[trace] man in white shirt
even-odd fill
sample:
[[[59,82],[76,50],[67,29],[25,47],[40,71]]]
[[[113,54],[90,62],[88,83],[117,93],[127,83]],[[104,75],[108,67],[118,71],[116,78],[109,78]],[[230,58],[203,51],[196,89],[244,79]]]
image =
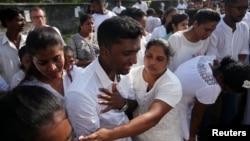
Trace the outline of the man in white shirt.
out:
[[[6,8],[1,10],[0,13],[3,15],[0,15],[0,19],[3,27],[7,29],[5,34],[1,35],[0,38],[0,72],[3,78],[7,83],[9,85],[10,85],[12,77],[15,73],[19,70],[20,62],[18,55],[18,50],[25,45],[26,37],[26,35],[23,35],[22,32],[24,30],[25,22],[26,24],[23,14],[22,16],[23,11],[15,7],[11,8]]]
[[[112,9],[112,13],[113,12],[118,15],[124,10],[127,9],[125,7],[121,5],[121,0],[117,0],[116,2],[116,6]]]
[[[94,32],[97,32],[98,30],[99,25],[105,20],[110,18],[114,16],[115,16],[117,15],[113,12],[108,10],[105,5],[105,0],[91,0],[91,6],[93,10],[94,14],[93,13],[94,23]]]
[[[132,65],[136,63],[137,53],[140,49],[140,42],[143,31],[143,27],[136,21],[128,17],[120,17],[116,16],[106,20],[102,23],[98,29],[98,42],[100,49],[100,55],[85,69],[84,73],[75,79],[66,93],[65,97],[68,114],[75,133],[77,137],[89,135],[101,127],[113,127],[128,122],[128,118],[124,112],[126,107],[136,103],[133,99],[136,99],[129,79],[126,75],[130,70]],[[110,98],[115,95],[119,96],[117,91],[124,97],[114,101],[118,103],[117,107],[106,106],[104,101],[97,96],[101,94],[106,95],[101,91],[105,91],[110,94],[105,97]],[[123,138],[118,141],[131,141],[131,138]]]
[[[137,0],[137,1],[132,7],[138,8],[142,10],[146,13],[147,9],[148,11],[148,7],[147,3],[141,0]]]
[[[239,61],[244,63],[249,52],[249,47],[248,43],[249,35],[249,30],[248,25],[243,22],[241,22],[248,8],[248,0],[225,0],[225,15],[215,29],[211,35],[206,53],[207,55],[214,56],[220,61],[221,61],[223,57],[227,56],[231,56],[234,60]],[[230,124],[237,113],[237,94],[233,93],[221,93],[222,101],[222,105],[221,112],[218,119],[218,124]]]
[[[180,14],[186,13],[185,12],[185,11],[187,8],[187,3],[184,3],[184,0],[180,0],[176,8],[177,8]]]

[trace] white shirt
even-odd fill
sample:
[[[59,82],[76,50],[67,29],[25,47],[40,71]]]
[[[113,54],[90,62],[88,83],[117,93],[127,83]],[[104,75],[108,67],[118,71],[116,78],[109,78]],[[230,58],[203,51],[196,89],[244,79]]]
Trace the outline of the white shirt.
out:
[[[126,9],[124,6],[119,6],[121,7],[115,6],[112,10],[112,12],[117,13],[115,14],[120,14],[122,11]]]
[[[77,76],[81,75],[83,71],[81,70],[83,69],[77,69],[73,68],[70,73],[71,73],[72,78],[72,82],[71,80],[66,72],[67,71],[63,71],[63,77],[62,75],[63,82],[64,96],[57,91],[50,85],[46,83],[40,81],[36,78],[34,77],[33,76],[31,80],[27,80],[23,83],[21,84],[24,85],[33,85],[40,86],[48,90],[54,94],[58,99],[64,103],[65,101],[65,97],[67,94],[66,92],[71,84],[71,83],[75,81]]]
[[[178,3],[177,7],[176,7],[178,10],[180,14],[186,13],[185,12],[185,11],[187,8],[187,4],[185,3],[180,4],[182,3]]]
[[[208,38],[204,40],[200,40],[200,41],[194,43],[187,40],[183,33],[186,31],[178,31],[171,35],[168,40],[174,52],[174,57],[173,55],[171,62],[170,60],[169,68],[171,71],[175,71],[178,66],[188,60],[191,59],[196,56],[203,55],[205,54],[209,40]]]
[[[25,75],[24,71],[20,69],[18,72],[16,72],[12,78],[10,86],[11,90],[12,89],[18,85],[19,85],[22,80],[24,79]]]
[[[142,75],[144,66],[141,66],[131,70],[130,75],[132,82],[136,95],[136,99],[138,103],[138,107],[134,113],[135,117],[147,112],[154,100],[158,99],[164,102],[173,107],[168,113],[166,113],[156,125],[150,129],[139,135],[136,137],[141,141],[165,141],[169,140],[176,141],[182,141],[181,134],[180,121],[180,117],[176,108],[175,109],[176,104],[180,101],[182,94],[181,84],[177,77],[168,69],[162,76],[158,78],[153,87],[148,93],[147,91],[148,83],[144,79]]]
[[[163,37],[167,35],[165,26],[163,25],[160,26],[155,28],[152,33],[151,38],[152,39],[162,38]]]
[[[151,16],[148,16],[146,22],[146,28],[145,28],[147,32],[152,33],[155,28],[161,26],[161,22],[160,18]]]
[[[198,56],[180,65],[175,72],[175,74],[179,79],[182,85],[183,96],[182,97],[181,101],[177,104],[177,108],[179,109],[181,119],[182,131],[183,138],[188,139],[189,139],[189,135],[190,121],[192,109],[195,103],[195,99],[197,99],[200,103],[207,104],[213,104],[216,100],[221,90],[221,89],[215,78],[214,78],[212,70],[209,64],[213,64],[213,62],[214,58],[209,56]]]
[[[132,7],[138,8],[145,12],[148,10],[148,6],[146,2],[142,1],[140,5],[138,2],[133,5]]]
[[[18,55],[18,50],[14,44],[10,41],[6,35],[5,33],[4,35],[0,36],[0,71],[3,78],[4,78],[8,85],[10,85],[11,81],[11,80],[13,76],[19,69],[20,65],[20,61]],[[25,45],[26,37],[26,35],[21,35],[20,46],[19,44],[19,49],[23,46]]]
[[[104,113],[100,112],[107,106],[98,104],[99,98],[97,97],[100,93],[99,88],[104,88],[112,90],[112,85],[113,81],[111,81],[99,63],[98,58],[97,58],[87,67],[82,75],[78,76],[76,81],[74,81],[68,90],[66,96],[66,106],[71,124],[77,137],[81,135],[85,136],[91,134],[99,128],[104,127],[114,127],[128,122],[128,118],[124,112],[120,112],[117,108]],[[117,88],[123,98],[134,99],[136,98],[131,87],[128,77],[122,77],[120,82],[117,84]],[[123,138],[116,141],[131,141],[131,138]]]
[[[230,55],[233,59],[237,61],[238,59],[238,55],[241,54],[249,54],[249,47],[248,43],[249,35],[249,30],[248,26],[243,22],[240,22],[236,24],[236,29],[233,33],[232,28],[231,28],[225,23],[223,19],[221,19],[221,20],[211,35],[209,39],[209,44],[207,49],[206,54],[212,56],[216,56],[216,60],[217,58],[220,62],[222,59],[222,58],[228,55]]]
[[[114,12],[107,10],[108,12],[105,14],[101,14],[95,13],[93,14],[94,24],[94,31],[97,33],[99,25],[105,20],[110,18],[114,16],[116,16],[116,14]]]
[[[2,77],[0,74],[0,91],[8,91],[9,90],[9,86]]]

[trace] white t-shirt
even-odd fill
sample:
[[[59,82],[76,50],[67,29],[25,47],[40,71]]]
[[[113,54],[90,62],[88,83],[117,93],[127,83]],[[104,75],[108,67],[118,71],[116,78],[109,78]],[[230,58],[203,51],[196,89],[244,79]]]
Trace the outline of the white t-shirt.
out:
[[[95,13],[93,14],[94,24],[94,31],[97,33],[99,25],[105,20],[110,18],[114,16],[116,16],[116,14],[114,12],[107,10],[108,12],[105,14],[101,14]]]
[[[242,22],[237,23],[236,26],[236,30],[233,32],[231,27],[230,27],[225,23],[223,19],[221,19],[215,30],[214,30],[209,39],[209,44],[207,49],[206,54],[212,56],[216,56],[216,60],[217,58],[220,62],[225,56],[230,55],[233,59],[237,61],[238,59],[238,55],[241,54],[249,54],[249,47],[248,43],[249,37],[249,29],[246,23]]]
[[[161,38],[167,35],[165,26],[163,25],[160,26],[155,28],[154,29],[152,33],[151,38],[152,39],[154,39]]]
[[[144,79],[142,75],[143,70],[144,66],[140,66],[131,70],[129,74],[135,91],[136,97],[137,103],[138,101],[138,106],[135,112],[134,111],[134,116],[138,116],[147,112],[153,101],[157,99],[162,101],[168,104],[173,107],[166,115],[162,117],[158,124],[141,134],[136,137],[137,138],[141,141],[164,141],[169,140],[176,141],[180,141],[182,140],[181,136],[180,121],[180,117],[176,108],[175,109],[176,104],[180,101],[182,94],[180,81],[178,79],[170,70],[168,70],[160,77],[158,79],[155,83],[152,89],[148,92],[147,93],[147,88],[148,84]]]
[[[140,5],[138,2],[133,5],[132,7],[138,8],[145,12],[148,10],[148,6],[147,3],[142,1]]]
[[[198,99],[199,102],[205,104],[213,104],[216,100],[218,96],[221,91],[221,89],[215,78],[214,78],[212,70],[209,64],[213,64],[213,62],[214,58],[210,56],[198,56],[194,58],[189,60],[182,64],[176,69],[175,74],[179,79],[182,85],[183,97],[182,95],[181,101],[176,105],[179,110],[181,118],[182,133],[183,137],[187,140],[189,137],[190,120],[191,116],[192,109],[195,103],[195,99]]]
[[[19,69],[20,65],[20,61],[18,55],[18,50],[14,44],[10,41],[6,35],[5,33],[4,35],[0,36],[0,72],[2,76],[9,86],[11,82],[11,80],[13,76]],[[23,46],[25,45],[26,37],[26,35],[21,35],[20,46],[19,44],[19,49]]]
[[[151,16],[148,16],[146,22],[146,28],[145,28],[147,32],[152,33],[155,28],[161,26],[161,22],[160,18]]]
[[[115,6],[112,10],[112,12],[117,13],[115,14],[120,14],[122,11],[126,9],[124,6],[119,6],[121,7]]]
[[[129,121],[128,118],[124,112],[121,112],[117,109],[113,109],[105,113],[101,113],[101,110],[105,109],[107,105],[102,105],[98,104],[99,98],[97,97],[100,93],[99,88],[104,88],[112,90],[112,85],[113,81],[111,81],[99,63],[98,58],[96,58],[87,68],[86,66],[84,73],[78,76],[75,82],[74,80],[72,84],[69,88],[66,95],[66,108],[68,112],[69,119],[75,132],[77,137],[81,136],[81,135],[85,136],[90,134],[102,127],[114,127],[125,123]],[[117,84],[117,88],[122,97],[130,99],[136,99],[128,77],[122,75],[121,81]],[[122,138],[115,141],[131,141],[131,138]]]
[[[174,57],[173,55],[171,62],[170,60],[169,68],[171,71],[175,71],[178,66],[188,60],[191,59],[196,56],[203,55],[205,54],[209,40],[208,38],[204,40],[200,40],[200,41],[194,43],[187,40],[183,33],[186,31],[178,31],[171,35],[168,40],[173,49],[174,53]]]
[[[186,13],[185,12],[185,11],[187,8],[187,4],[185,3],[180,4],[182,3],[178,3],[177,7],[176,7],[178,10],[180,14]]]

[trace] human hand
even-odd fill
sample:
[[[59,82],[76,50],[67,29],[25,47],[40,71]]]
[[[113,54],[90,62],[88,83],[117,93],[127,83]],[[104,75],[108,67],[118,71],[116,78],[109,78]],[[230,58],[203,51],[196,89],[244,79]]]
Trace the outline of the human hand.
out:
[[[87,136],[80,136],[78,140],[81,141],[110,141],[114,140],[112,138],[112,131],[111,129],[101,128],[99,129],[95,132]]]
[[[123,98],[120,94],[116,87],[117,83],[113,83],[112,86],[112,92],[111,92],[107,89],[102,88],[98,89],[105,94],[102,94],[98,95],[98,98],[104,99],[97,102],[100,104],[107,105],[107,107],[100,112],[104,113],[107,112],[112,109],[121,109],[124,105],[125,103],[126,105],[126,99]]]

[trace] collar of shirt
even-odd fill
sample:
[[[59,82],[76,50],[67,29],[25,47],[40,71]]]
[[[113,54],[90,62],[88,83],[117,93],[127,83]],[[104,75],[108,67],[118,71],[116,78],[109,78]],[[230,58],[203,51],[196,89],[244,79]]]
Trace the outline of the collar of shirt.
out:
[[[111,86],[114,82],[110,80],[110,79],[100,64],[98,60],[98,56],[94,61],[93,63],[95,63],[96,68],[95,70],[99,80],[100,80],[100,81],[103,87],[104,85],[104,88],[107,88]]]
[[[2,38],[2,43],[1,44],[3,45],[8,43],[10,47],[12,47],[16,49],[16,48],[13,43],[9,40],[6,34],[7,33],[5,33]],[[19,48],[23,46],[24,44],[25,46],[26,37],[28,36],[21,34],[21,38]]]

